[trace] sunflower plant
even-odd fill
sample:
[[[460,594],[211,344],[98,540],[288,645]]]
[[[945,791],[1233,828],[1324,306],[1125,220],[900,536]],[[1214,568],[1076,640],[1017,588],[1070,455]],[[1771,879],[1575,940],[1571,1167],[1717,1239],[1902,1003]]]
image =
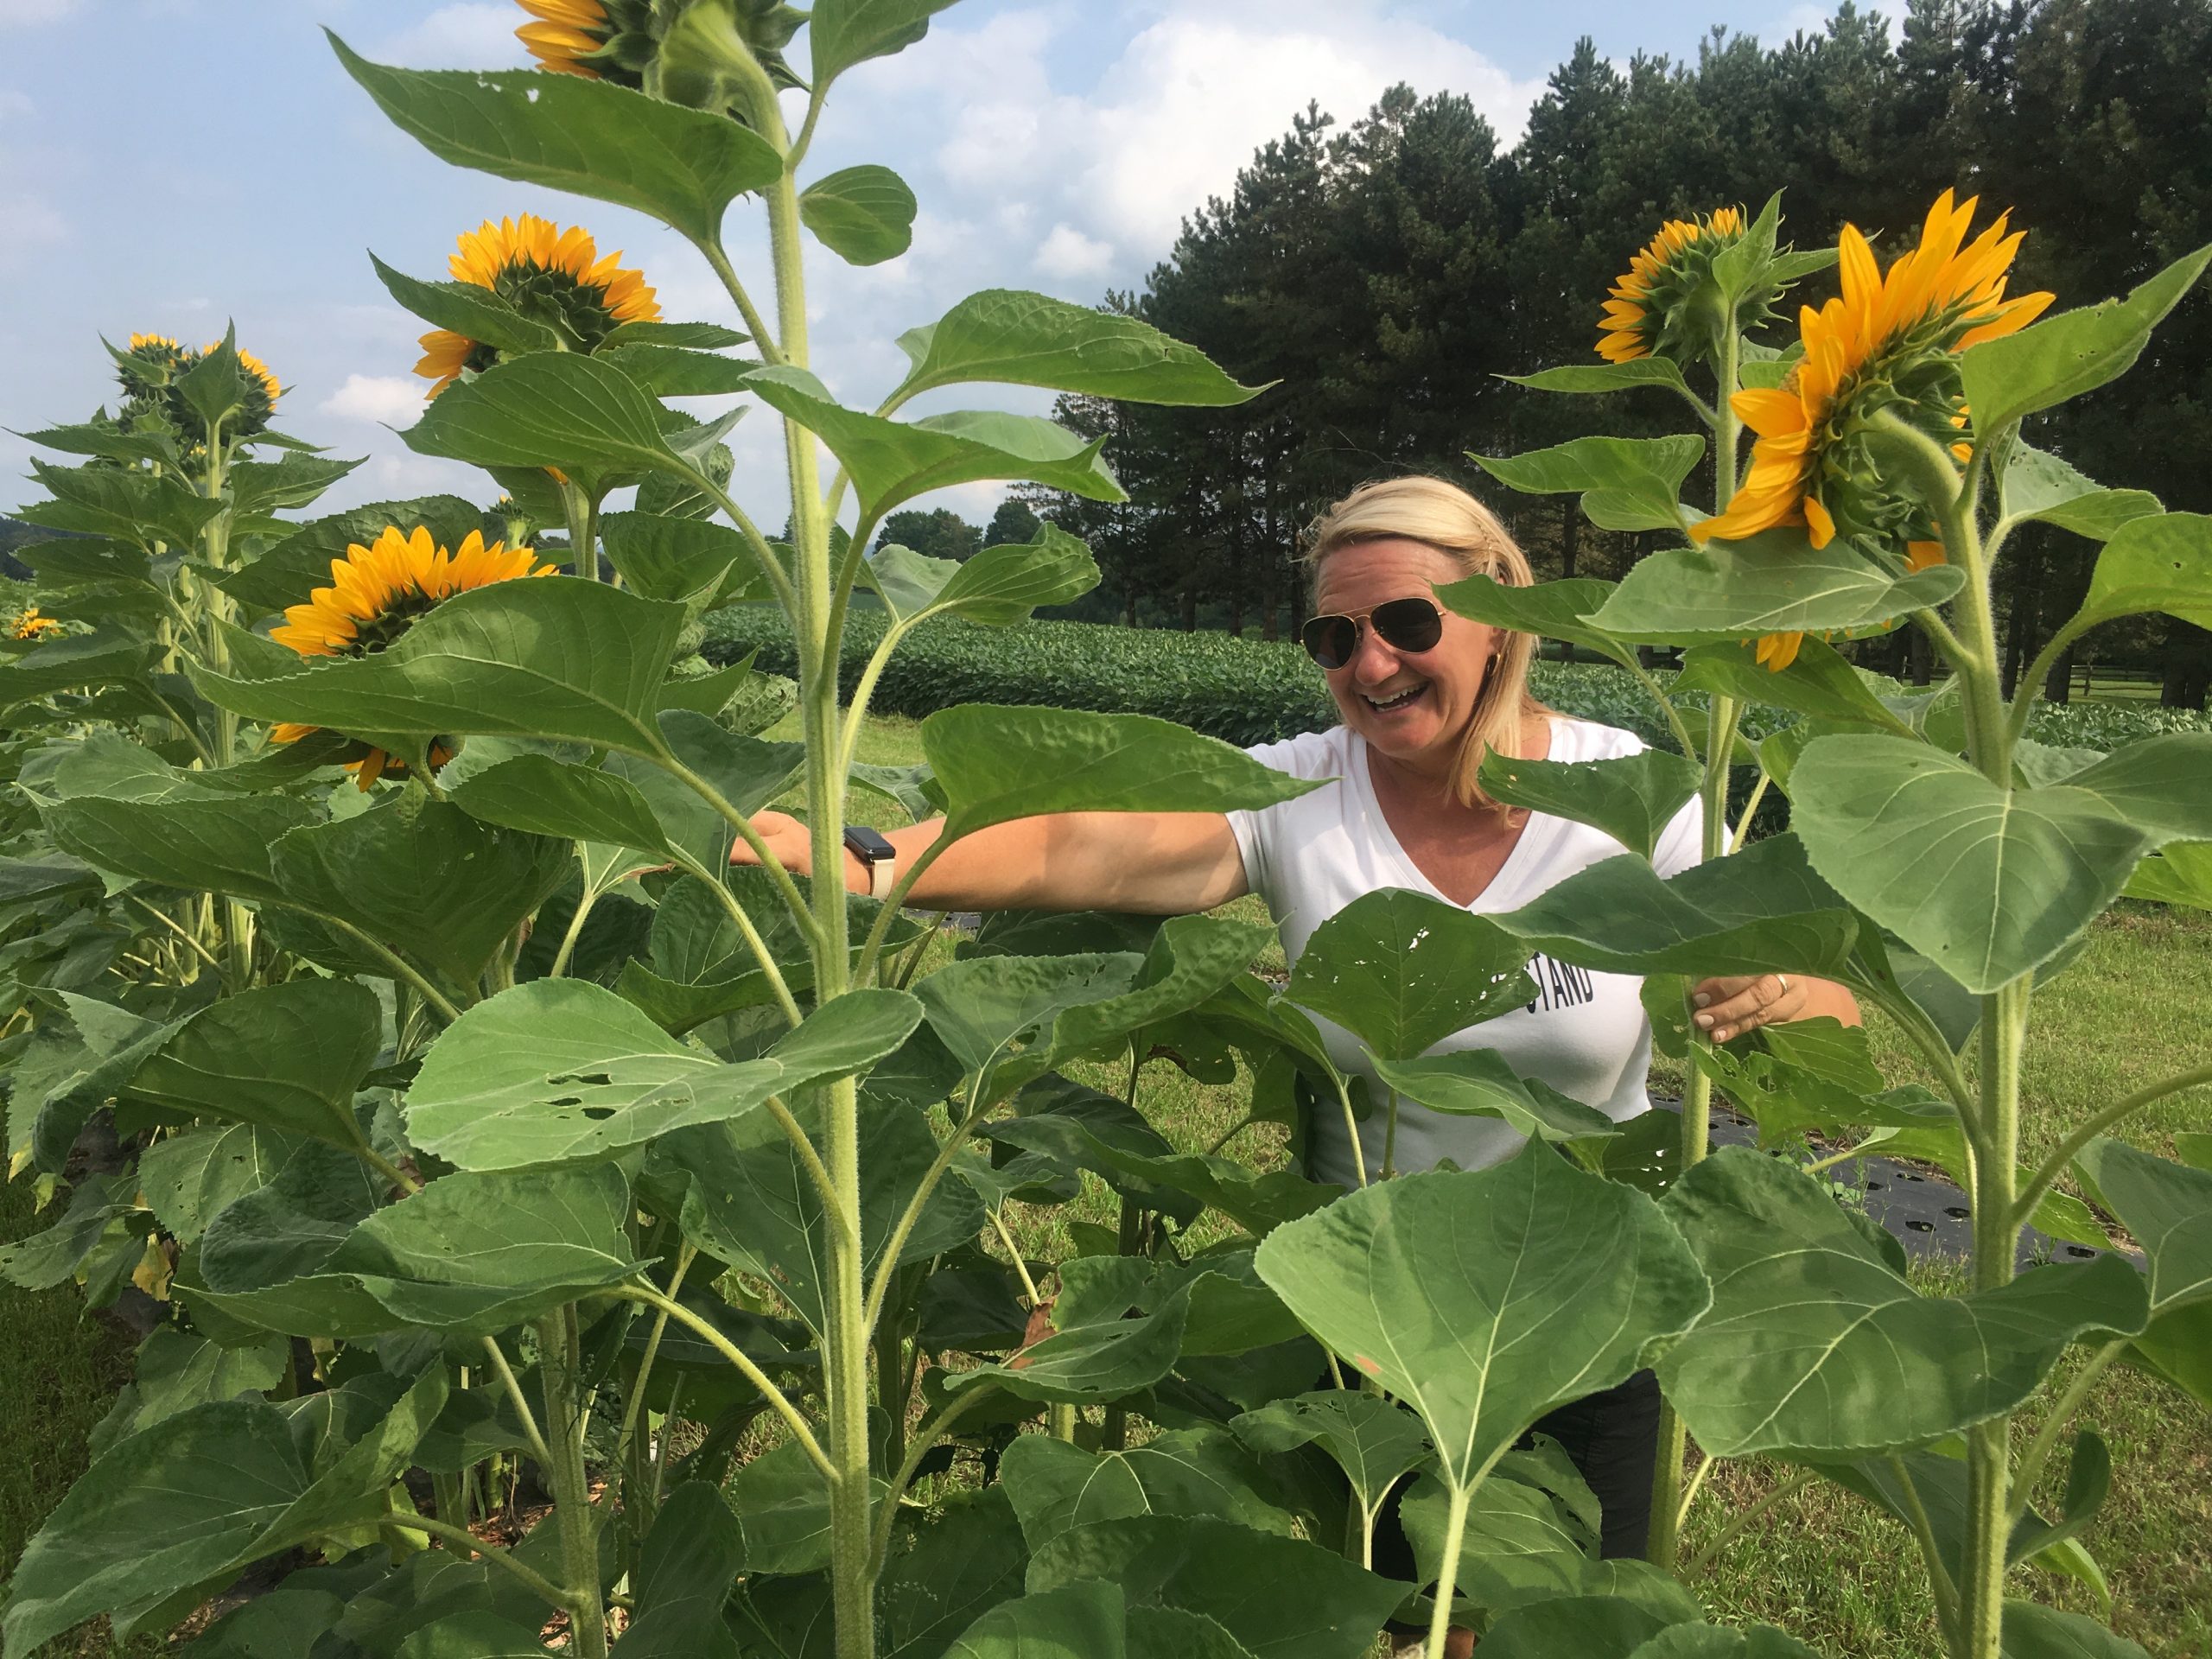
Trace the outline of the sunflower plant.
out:
[[[1833,254],[1784,270],[1758,228],[1700,263],[1732,220],[1672,221],[1634,261],[1604,314],[1603,366],[1548,369],[1522,384],[1579,395],[1655,385],[1687,402],[1703,431],[1684,439],[1589,440],[1483,466],[1515,488],[1578,492],[1594,522],[1677,537],[1618,585],[1584,579],[1510,593],[1478,582],[1440,591],[1466,614],[1573,639],[1632,667],[1638,644],[1687,648],[1674,691],[1703,700],[1705,771],[1676,772],[1661,810],[1705,791],[1707,855],[1743,844],[1755,796],[1785,794],[1791,830],[1665,884],[1622,858],[1567,884],[1594,914],[1627,914],[1671,893],[1692,903],[1643,946],[1601,937],[1545,943],[1561,959],[1644,972],[1658,1039],[1693,1062],[1680,1173],[1662,1203],[1713,1283],[1713,1306],[1657,1359],[1673,1427],[1656,1491],[1654,1559],[1666,1566],[1703,1477],[1721,1459],[1759,1454],[1799,1466],[1769,1502],[1726,1523],[1723,1543],[1803,1483],[1834,1481],[1898,1522],[1925,1557],[1945,1651],[1956,1656],[2140,1652],[2095,1623],[2019,1597],[2018,1564],[2077,1579],[2110,1605],[2084,1539],[2112,1478],[2109,1447],[2082,1418],[2108,1366],[2139,1366],[2212,1406],[2206,1294],[2212,1174],[2117,1140],[2142,1106],[2212,1079],[2204,1055],[2158,1084],[2103,1103],[2039,1165],[2022,1163],[2020,1079],[2036,984],[2066,968],[2091,921],[2122,893],[2212,907],[2191,844],[2212,839],[2202,779],[2212,747],[2202,735],[2158,735],[2111,752],[2046,749],[2024,735],[2047,664],[2091,626],[2132,613],[2212,617],[2212,525],[2134,490],[2103,487],[2024,435],[2033,416],[2122,375],[2212,257],[2199,250],[2118,301],[2045,318],[2054,296],[2008,289],[2024,232],[1945,191],[1910,245],[1887,261],[1849,225]],[[1751,1056],[1716,1049],[1683,1017],[1681,934],[1703,941],[1696,971],[1811,973],[1839,980],[1910,1039],[1938,1085],[1885,1089],[1858,1032],[1777,1027]],[[1974,1220],[1969,1285],[1955,1294],[1923,1294],[1896,1251],[1823,1197],[1820,1172],[1875,1147],[1938,1164],[1965,1186]],[[2102,544],[2086,601],[2005,698],[1991,578],[2016,530],[2046,522]],[[1695,319],[1736,315],[1746,291],[1834,263],[1837,292],[1799,308],[1794,334],[1713,339]],[[1951,672],[1932,692],[1856,669],[1834,643],[1903,626],[1923,631]],[[1835,1148],[1799,1169],[1741,1150],[1705,1157],[1705,1105],[1718,1085],[1775,1147],[1818,1135]],[[1546,808],[1593,821],[1649,778],[1608,761],[1547,780]],[[1726,780],[1745,699],[1796,716],[1758,744],[1756,794],[1729,835]],[[2104,1251],[2113,1226],[2145,1250],[2145,1272],[2115,1255],[2028,1268],[2030,1222],[2053,1237]],[[2073,1349],[2087,1351],[2032,1441],[2014,1443],[2013,1417]],[[1675,499],[1709,445],[1717,486],[1710,514]],[[1687,1493],[1681,1481],[1684,1427],[1707,1457]],[[2056,1513],[2040,1508],[2062,1463],[2071,1468]],[[1717,381],[1709,402],[1688,377],[1702,363]],[[1688,721],[1671,715],[1687,756],[1699,753]]]
[[[2055,777],[1973,677],[2007,513],[2110,525],[2132,504],[2018,445],[2017,425],[2118,368],[2194,271],[2004,339],[1913,336],[1878,410],[1821,407],[1857,448],[1816,474],[1835,525],[1690,542],[1735,507],[1741,393],[1797,389],[1796,353],[1745,338],[1827,258],[1777,250],[1778,207],[1662,239],[1605,365],[1537,383],[1583,391],[1666,385],[1697,407],[1724,458],[1702,516],[1678,500],[1706,441],[1610,441],[1492,464],[1685,543],[1612,591],[1582,583],[1450,590],[1452,603],[1509,626],[1600,643],[1630,664],[1641,640],[1693,642],[1708,696],[1669,709],[1687,756],[1559,771],[1542,805],[1648,838],[1700,788],[1724,824],[1737,702],[1754,690],[1804,716],[1761,747],[1799,823],[1664,885],[1644,857],[1604,863],[1522,911],[1484,918],[1404,893],[1370,894],[1315,934],[1287,988],[1252,973],[1268,925],[1219,918],[995,915],[950,938],[903,901],[851,898],[831,833],[785,868],[752,817],[795,797],[813,821],[941,816],[940,844],[1038,812],[1264,807],[1308,787],[1166,721],[1036,708],[945,709],[923,724],[925,765],[906,772],[857,760],[871,695],[925,620],[990,626],[1084,593],[1098,578],[1081,544],[1053,528],[959,564],[875,544],[888,514],[932,489],[1033,481],[1106,500],[1121,490],[1098,447],[1047,421],[991,409],[908,416],[913,399],[950,386],[1227,405],[1256,395],[1130,318],[986,289],[899,337],[908,368],[866,404],[845,404],[810,368],[807,267],[895,257],[912,232],[912,194],[887,168],[813,175],[816,126],[842,76],[921,39],[944,0],[533,0],[520,28],[538,67],[445,74],[340,60],[434,156],[646,213],[683,237],[724,289],[727,321],[677,324],[594,239],[544,221],[500,220],[463,239],[450,280],[391,290],[433,327],[417,451],[485,468],[507,498],[488,515],[446,497],[339,512],[277,531],[245,524],[238,466],[186,489],[189,444],[101,426],[154,568],[177,548],[221,599],[162,668],[232,747],[202,753],[72,634],[17,658],[16,704],[50,696],[51,730],[18,753],[7,893],[94,915],[99,896],[238,908],[252,954],[204,948],[56,980],[17,1043],[10,1144],[69,1194],[60,1221],[0,1258],[17,1283],[130,1284],[149,1300],[138,1383],[119,1401],[89,1470],[25,1549],[0,1628],[25,1651],[104,1613],[123,1635],[170,1627],[258,1562],[308,1551],[292,1576],[225,1615],[188,1651],[1362,1656],[1388,1622],[1459,1624],[1522,1652],[1797,1655],[1782,1632],[1712,1624],[1663,1566],[1596,1560],[1591,1497],[1557,1446],[1528,1432],[1549,1409],[1656,1363],[1679,1414],[1709,1453],[1787,1455],[1914,1524],[1955,1652],[2128,1651],[2056,1612],[1999,1608],[2007,1540],[2092,1576],[2088,1499],[2046,1517],[2026,1505],[2062,1431],[2003,1462],[2005,1419],[2073,1341],[2203,1392],[2198,1241],[2209,1175],[2085,1137],[2066,1160],[2017,1175],[2011,1141],[2024,991],[2155,844],[2211,830],[2159,740]],[[1665,1114],[1627,1126],[1506,1072],[1423,1052],[1522,999],[1529,956],[1647,975],[1667,1038],[1777,1135],[1847,1122],[1978,1182],[1974,1290],[1925,1297],[1812,1175],[1724,1152],[1655,1179]],[[1363,1182],[1348,1193],[1232,1147],[1360,1109],[1317,1020],[1351,1033],[1405,1094],[1529,1137],[1500,1167]],[[1767,969],[1841,978],[1907,1024],[1944,1090],[1887,1091],[1847,1033],[1726,1055],[1682,1030],[1679,975]],[[2195,520],[2115,524],[2091,611],[2203,605]],[[690,659],[710,611],[774,606],[795,640],[798,741],[764,737],[760,677]],[[2150,1284],[2111,1256],[2079,1267],[2012,1270],[2018,1224],[2092,1228],[2056,1191],[2073,1158],[2153,1254]],[[1909,620],[1965,651],[1957,692],[1918,699],[1869,684],[1816,636]],[[1179,1147],[1141,1109],[1160,1067],[1249,1077],[1251,1118],[1204,1149]],[[732,486],[729,423],[777,423],[788,498],[746,504]],[[1079,1198],[1073,1249],[1050,1260],[1023,1223]],[[1375,1535],[1395,1502],[1417,1581],[1375,1572]],[[1897,798],[1953,839],[1940,865],[1890,819]],[[765,216],[760,270],[722,239],[733,208]],[[847,622],[875,642],[840,702]],[[1914,291],[1984,307],[1941,271]],[[232,534],[209,557],[203,525],[227,512]]]

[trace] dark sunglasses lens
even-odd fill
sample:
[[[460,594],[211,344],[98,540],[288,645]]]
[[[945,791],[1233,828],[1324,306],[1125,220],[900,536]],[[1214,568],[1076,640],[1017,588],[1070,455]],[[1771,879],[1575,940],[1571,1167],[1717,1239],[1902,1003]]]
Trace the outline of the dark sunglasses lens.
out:
[[[1351,618],[1338,614],[1325,614],[1310,618],[1301,629],[1301,643],[1313,660],[1325,670],[1338,669],[1349,661],[1356,647],[1357,626]]]
[[[1435,647],[1441,638],[1441,618],[1431,603],[1414,597],[1389,601],[1376,608],[1371,617],[1372,625],[1385,641],[1397,650],[1411,652],[1424,652]]]

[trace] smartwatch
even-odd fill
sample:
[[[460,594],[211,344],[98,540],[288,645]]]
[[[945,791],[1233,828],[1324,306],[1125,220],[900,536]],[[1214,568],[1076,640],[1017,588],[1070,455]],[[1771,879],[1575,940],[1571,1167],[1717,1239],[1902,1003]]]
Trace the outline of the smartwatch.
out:
[[[874,828],[849,824],[842,831],[842,846],[860,859],[868,875],[868,893],[874,899],[881,900],[889,897],[897,880],[897,851],[891,842]]]

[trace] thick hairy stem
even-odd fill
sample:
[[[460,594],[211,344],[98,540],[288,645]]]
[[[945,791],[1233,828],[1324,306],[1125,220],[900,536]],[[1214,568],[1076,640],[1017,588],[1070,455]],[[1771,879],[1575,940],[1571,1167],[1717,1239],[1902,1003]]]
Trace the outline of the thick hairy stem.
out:
[[[523,1428],[527,1449],[549,1474],[554,1460],[529,1402],[505,1355],[494,1338],[487,1335],[482,1341],[504,1389],[518,1414]]]
[[[583,1456],[582,1411],[573,1308],[562,1308],[539,1321],[540,1366],[555,1510],[571,1615],[572,1651],[584,1659],[607,1659],[607,1642],[599,1573],[596,1535]]]
[[[1434,1594],[1435,1600],[1427,1651],[1427,1659],[1446,1659],[1459,1563],[1473,1491],[1472,1486],[1454,1484],[1450,1491],[1444,1545]]]
[[[546,977],[556,979],[564,976],[588,918],[596,902],[597,894],[588,888],[582,894]]]

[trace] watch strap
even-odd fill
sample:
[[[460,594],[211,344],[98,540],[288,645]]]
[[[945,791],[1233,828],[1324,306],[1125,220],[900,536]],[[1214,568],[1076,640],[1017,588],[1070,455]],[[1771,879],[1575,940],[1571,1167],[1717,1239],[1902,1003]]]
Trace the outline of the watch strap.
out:
[[[895,848],[879,832],[867,826],[847,825],[842,833],[842,845],[861,861],[868,876],[868,896],[880,901],[888,898],[897,882],[897,855]]]

